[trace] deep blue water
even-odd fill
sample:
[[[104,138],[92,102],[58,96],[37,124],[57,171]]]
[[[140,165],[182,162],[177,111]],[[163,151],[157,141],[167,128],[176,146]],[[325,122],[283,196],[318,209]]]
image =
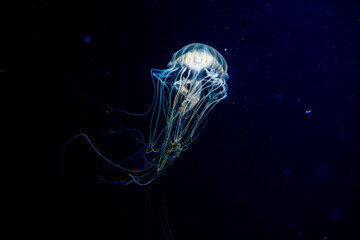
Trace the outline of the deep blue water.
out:
[[[105,172],[109,167],[89,146],[85,140],[80,138],[68,145],[63,153],[62,172],[59,176],[60,216],[62,220],[57,233],[63,239],[166,239],[157,213],[164,215],[162,193],[173,239],[314,239],[323,240],[358,238],[360,190],[360,97],[359,93],[360,61],[360,3],[356,1],[229,1],[224,0],[184,1],[77,1],[54,1],[52,5],[51,62],[51,74],[56,86],[56,125],[58,154],[54,161],[58,164],[62,145],[70,138],[79,133],[86,133],[101,150],[113,159],[121,159],[142,147],[129,135],[110,135],[105,132],[134,126],[148,135],[149,117],[138,118],[110,111],[114,117],[109,117],[106,108],[84,98],[71,82],[60,79],[71,78],[90,96],[109,105],[135,112],[144,112],[150,106],[153,94],[150,72],[151,68],[164,69],[174,53],[187,44],[197,42],[208,44],[218,50],[228,63],[228,97],[217,105],[209,115],[209,120],[200,136],[151,189],[134,185],[125,186],[103,182],[96,176]]]

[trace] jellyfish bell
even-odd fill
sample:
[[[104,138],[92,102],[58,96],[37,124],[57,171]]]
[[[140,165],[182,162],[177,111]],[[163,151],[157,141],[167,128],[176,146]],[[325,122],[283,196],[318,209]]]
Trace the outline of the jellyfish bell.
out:
[[[225,60],[221,54],[216,50],[210,46],[204,44],[198,43],[192,43],[182,48],[174,54],[168,65],[170,67],[178,64],[182,67],[188,67],[195,71],[200,71],[206,68],[209,69],[213,69],[221,73],[221,76],[224,77],[227,75],[227,65]]]
[[[207,45],[198,43],[193,43],[184,47],[174,54],[171,60],[168,64],[169,68],[174,68],[179,67],[183,72],[187,72],[188,75],[181,75],[180,78],[174,81],[174,86],[182,95],[187,96],[182,105],[187,107],[186,111],[192,109],[200,99],[203,82],[201,81],[205,76],[213,77],[210,83],[217,84],[224,84],[226,79],[228,78],[227,71],[227,65],[225,60],[219,52],[213,48]],[[226,89],[224,93],[226,96]]]

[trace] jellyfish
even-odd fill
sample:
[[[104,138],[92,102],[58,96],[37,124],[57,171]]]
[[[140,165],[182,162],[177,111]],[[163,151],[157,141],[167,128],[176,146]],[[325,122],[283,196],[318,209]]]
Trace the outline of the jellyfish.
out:
[[[144,144],[144,164],[141,168],[135,169],[128,168],[123,165],[124,161],[120,164],[115,163],[107,158],[98,151],[87,136],[82,134],[100,156],[118,168],[124,170],[130,178],[123,182],[128,183],[134,182],[140,185],[147,185],[153,181],[173,163],[175,159],[179,157],[182,152],[187,150],[189,146],[197,137],[205,124],[204,121],[213,107],[227,96],[227,86],[226,81],[229,77],[227,73],[227,63],[221,54],[211,46],[199,43],[192,43],[182,48],[174,54],[167,66],[167,68],[162,70],[156,69],[151,69],[151,75],[154,86],[154,97],[151,108],[151,117],[149,139],[148,143]],[[139,133],[141,137],[141,142],[145,142],[142,134],[135,129],[129,129],[129,131],[135,131]],[[132,113],[114,108],[110,108],[128,114]],[[143,114],[131,114],[139,116]]]
[[[168,68],[163,70],[152,69],[151,74],[156,88],[150,130],[150,136],[147,148],[147,153],[158,153],[149,163],[149,166],[138,174],[130,174],[133,180],[139,184],[143,180],[150,178],[150,182],[163,171],[171,165],[181,152],[185,151],[197,136],[198,131],[204,120],[213,107],[227,96],[227,86],[226,81],[229,77],[227,73],[227,65],[225,60],[219,52],[210,46],[199,43],[192,43],[182,48],[174,54],[172,58],[168,64]]]

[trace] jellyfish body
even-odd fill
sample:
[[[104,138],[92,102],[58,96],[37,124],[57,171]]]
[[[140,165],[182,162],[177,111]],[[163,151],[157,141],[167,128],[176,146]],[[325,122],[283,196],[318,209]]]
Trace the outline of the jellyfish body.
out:
[[[186,150],[199,133],[200,127],[208,114],[216,104],[227,96],[227,86],[226,81],[228,78],[226,61],[217,50],[207,45],[198,43],[193,43],[184,47],[174,54],[171,60],[168,64],[168,68],[164,70],[152,69],[151,72],[155,87],[154,108],[152,114],[149,143],[147,146],[147,153],[154,153],[152,158],[147,161],[147,166],[140,171],[129,173],[133,180],[140,185],[147,184],[153,180],[163,171],[179,156],[181,152]]]
[[[109,133],[116,133],[130,131],[137,141],[143,144],[144,153],[142,157],[144,161],[142,166],[134,168],[129,160],[135,158],[141,151],[137,152],[119,163],[117,163],[107,157],[98,150],[86,134],[79,134],[74,136],[64,144],[62,152],[70,142],[79,137],[84,137],[99,156],[118,169],[123,170],[130,179],[110,182],[127,183],[135,182],[139,185],[147,185],[155,179],[166,169],[170,166],[179,155],[189,147],[190,143],[194,141],[201,131],[204,125],[204,121],[209,113],[215,105],[227,96],[227,86],[226,81],[229,77],[227,73],[227,65],[225,60],[221,54],[213,48],[207,45],[199,43],[193,43],[184,47],[175,53],[168,64],[168,68],[163,70],[155,69],[151,69],[151,74],[154,86],[154,99],[151,108],[146,112],[142,114],[131,113],[105,104],[89,96],[83,92],[75,82],[74,83],[77,89],[88,99],[108,109],[136,116],[144,116],[152,109],[152,114],[150,126],[149,142],[145,143],[144,135],[136,129],[126,129],[118,131],[109,131]],[[107,182],[103,176],[99,176],[102,180]],[[60,160],[61,166],[62,170],[62,160]],[[111,169],[104,174],[105,176]],[[107,113],[111,115],[108,110]]]

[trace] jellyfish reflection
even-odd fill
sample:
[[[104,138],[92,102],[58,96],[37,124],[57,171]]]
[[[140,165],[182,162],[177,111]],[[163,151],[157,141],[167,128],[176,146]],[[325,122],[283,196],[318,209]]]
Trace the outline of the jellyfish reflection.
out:
[[[149,153],[155,153],[152,158],[147,160],[147,164],[143,169],[135,171],[130,171],[129,175],[138,185],[145,185],[151,182],[163,171],[179,156],[181,152],[186,150],[191,142],[195,139],[199,131],[200,127],[207,115],[216,104],[227,96],[227,86],[226,81],[228,78],[226,61],[217,50],[207,45],[198,43],[193,43],[184,47],[174,54],[171,60],[168,64],[168,68],[164,70],[151,69],[151,72],[155,87],[155,94],[150,131],[150,137],[146,152]]]

